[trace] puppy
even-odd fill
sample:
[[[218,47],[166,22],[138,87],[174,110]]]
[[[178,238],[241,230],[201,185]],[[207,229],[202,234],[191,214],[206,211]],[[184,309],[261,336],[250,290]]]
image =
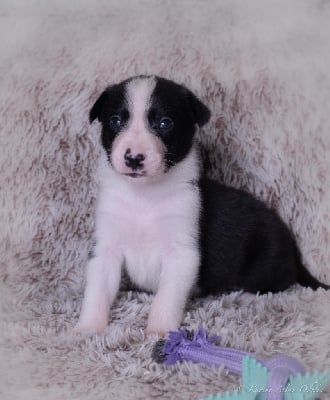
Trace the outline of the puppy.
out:
[[[95,256],[90,259],[87,268],[87,283],[80,318],[74,332],[94,333],[103,331],[107,327],[109,310],[118,292],[123,267],[138,288],[155,293],[148,319],[146,333],[164,335],[170,330],[175,330],[180,326],[186,302],[193,289],[197,287],[202,295],[216,294],[237,290],[242,290],[254,293],[278,292],[284,290],[294,283],[299,283],[304,286],[330,288],[313,277],[302,264],[300,253],[294,239],[288,229],[275,212],[245,192],[227,187],[200,175],[200,161],[194,138],[196,125],[200,127],[207,123],[210,117],[209,109],[188,89],[171,81],[154,76],[138,76],[107,88],[97,100],[90,113],[90,123],[97,119],[102,123],[101,141],[105,151],[100,170],[100,191],[97,204]]]

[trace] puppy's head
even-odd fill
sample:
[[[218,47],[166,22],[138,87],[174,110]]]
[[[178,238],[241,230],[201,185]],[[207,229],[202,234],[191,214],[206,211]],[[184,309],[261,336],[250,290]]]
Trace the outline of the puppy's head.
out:
[[[184,87],[166,79],[153,76],[142,76],[132,78],[107,88],[98,99],[90,112],[90,123],[97,118],[102,124],[102,144],[107,154],[109,162],[116,172],[130,178],[152,178],[160,176],[185,158],[192,147],[196,124],[201,126],[208,122],[210,113],[206,106],[190,91]]]

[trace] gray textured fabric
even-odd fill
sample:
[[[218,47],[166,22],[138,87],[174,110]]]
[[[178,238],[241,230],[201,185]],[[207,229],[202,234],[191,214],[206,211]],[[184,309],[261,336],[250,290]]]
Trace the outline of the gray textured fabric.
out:
[[[278,210],[297,236],[307,266],[315,276],[330,283],[330,124],[329,120],[330,66],[329,2],[301,0],[283,1],[160,1],[144,0],[116,1],[0,1],[0,81],[0,255],[0,399],[197,399],[208,394],[238,387],[239,380],[223,370],[187,363],[169,368],[151,363],[150,354],[154,340],[142,336],[152,295],[123,289],[111,313],[110,322],[104,337],[76,338],[69,332],[77,320],[81,304],[86,260],[92,247],[93,217],[96,193],[95,172],[100,148],[97,123],[89,127],[88,111],[104,86],[135,74],[158,74],[185,84],[198,94],[213,112],[212,121],[198,134],[205,149],[206,164],[210,174],[234,186],[246,188]],[[294,287],[283,294],[259,296],[235,293],[217,298],[190,301],[183,324],[193,329],[202,325],[212,333],[221,335],[224,344],[266,356],[281,353],[291,354],[303,362],[308,369],[330,369],[330,293]]]

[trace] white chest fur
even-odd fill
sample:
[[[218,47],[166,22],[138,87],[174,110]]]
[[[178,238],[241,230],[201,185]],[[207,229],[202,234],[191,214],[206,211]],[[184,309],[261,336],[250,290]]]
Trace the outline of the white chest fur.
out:
[[[165,272],[163,268],[171,268],[169,265],[171,258],[180,253],[198,248],[198,227],[200,200],[198,187],[193,183],[198,176],[198,165],[195,153],[193,150],[188,157],[175,168],[171,169],[160,181],[144,183],[121,177],[111,170],[108,165],[104,165],[101,175],[101,188],[97,213],[97,245],[108,250],[109,262],[112,256],[120,257],[132,281],[143,289],[157,292],[161,275]],[[196,275],[195,266],[189,272],[189,265],[185,274]]]
[[[155,182],[145,182],[126,179],[113,171],[105,159],[102,163],[100,173],[100,189],[96,217],[96,240],[95,257],[90,260],[87,266],[87,277],[85,294],[79,321],[75,328],[75,332],[102,332],[108,324],[108,312],[118,292],[122,266],[126,264],[127,271],[133,282],[142,288],[156,293],[150,309],[146,332],[164,334],[168,331],[177,329],[181,321],[186,301],[196,281],[200,261],[198,241],[200,201],[199,187],[195,184],[199,171],[197,158],[194,149],[186,158]]]

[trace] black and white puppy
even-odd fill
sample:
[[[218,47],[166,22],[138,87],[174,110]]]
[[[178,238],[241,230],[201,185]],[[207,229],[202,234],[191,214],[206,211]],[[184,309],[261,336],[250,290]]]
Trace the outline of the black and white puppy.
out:
[[[193,288],[198,287],[202,295],[221,293],[236,290],[261,293],[282,291],[296,282],[306,286],[330,288],[311,276],[301,263],[301,257],[295,241],[288,229],[275,212],[245,192],[233,189],[200,176],[200,160],[194,138],[196,125],[202,126],[209,121],[210,112],[193,93],[186,88],[171,81],[153,76],[139,76],[109,87],[101,95],[90,112],[90,121],[97,119],[102,123],[102,144],[106,152],[100,170],[100,191],[98,199],[96,218],[96,241],[95,256],[89,261],[87,269],[87,283],[80,319],[75,328],[75,332],[102,332],[108,324],[109,310],[118,292],[123,266],[133,282],[142,289],[155,293],[148,320],[146,333],[163,335],[170,330],[176,330],[181,322],[186,302]]]

